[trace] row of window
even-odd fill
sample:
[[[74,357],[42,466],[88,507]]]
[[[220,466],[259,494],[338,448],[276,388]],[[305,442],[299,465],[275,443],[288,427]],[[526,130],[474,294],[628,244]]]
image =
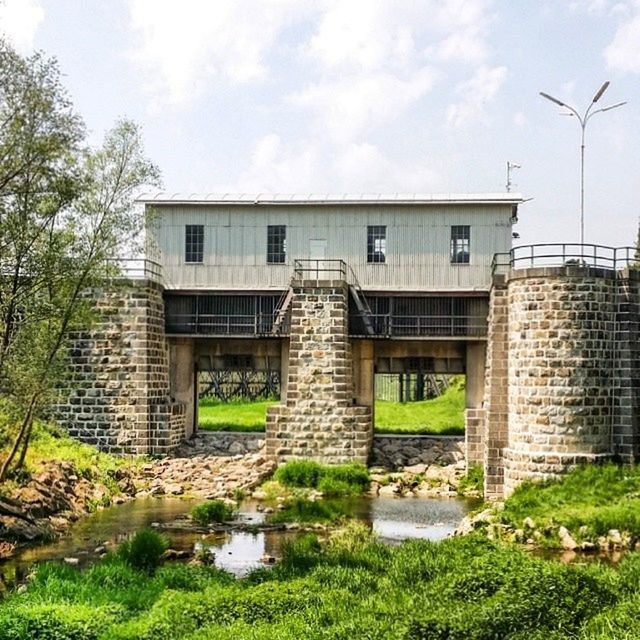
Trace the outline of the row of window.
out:
[[[267,230],[267,251],[266,260],[268,264],[282,264],[286,262],[287,250],[286,225],[268,225]],[[450,260],[452,264],[468,264],[470,260],[470,225],[455,225],[451,227],[450,244]],[[367,263],[386,263],[386,233],[387,227],[383,225],[369,225],[367,229]],[[204,225],[186,225],[185,242],[185,263],[202,263],[204,251]]]

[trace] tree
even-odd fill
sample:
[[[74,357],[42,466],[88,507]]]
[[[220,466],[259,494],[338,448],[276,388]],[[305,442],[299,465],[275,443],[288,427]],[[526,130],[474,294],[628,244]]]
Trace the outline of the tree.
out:
[[[91,324],[93,310],[87,291],[114,271],[113,259],[119,257],[122,247],[133,248],[144,224],[133,208],[134,194],[145,184],[159,184],[159,170],[144,157],[140,132],[135,124],[124,120],[115,124],[100,149],[93,151],[84,146],[85,130],[62,85],[56,62],[37,54],[27,58],[20,57],[6,43],[0,42],[0,397],[12,443],[0,469],[0,483],[14,462],[21,466],[29,444],[33,421],[46,409],[65,374],[69,334]]]

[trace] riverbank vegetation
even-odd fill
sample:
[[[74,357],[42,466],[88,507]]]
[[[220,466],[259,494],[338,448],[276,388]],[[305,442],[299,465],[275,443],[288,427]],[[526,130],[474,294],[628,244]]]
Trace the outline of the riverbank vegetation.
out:
[[[192,508],[190,514],[193,521],[200,525],[205,526],[210,524],[227,522],[233,519],[237,513],[237,509],[230,504],[222,500],[217,499],[215,500],[209,500],[203,503],[197,505]]]
[[[152,572],[136,569],[116,554],[83,571],[63,565],[44,565],[38,568],[24,593],[14,593],[0,604],[0,640],[52,638],[94,639],[215,640],[245,638],[255,640],[285,640],[368,639],[551,640],[564,638],[632,640],[640,635],[640,620],[637,615],[640,557],[631,553],[616,567],[595,564],[567,566],[539,559],[512,547],[505,547],[475,535],[438,542],[412,541],[393,548],[380,544],[361,526],[355,526],[323,543],[313,536],[303,537],[285,547],[283,560],[274,568],[259,569],[240,581],[214,568],[168,564]]]
[[[578,467],[560,480],[550,480],[543,483],[525,482],[516,489],[506,502],[503,509],[497,512],[496,522],[506,528],[506,536],[529,539],[539,546],[549,547],[582,548],[586,550],[607,549],[611,547],[628,548],[640,541],[640,469],[636,466],[607,463],[600,465],[586,465]]]
[[[326,465],[310,460],[293,460],[280,466],[274,475],[274,480],[288,488],[294,488],[315,489],[327,496],[360,495],[368,489],[370,480],[369,472],[364,465],[356,463],[350,463],[334,465]]]

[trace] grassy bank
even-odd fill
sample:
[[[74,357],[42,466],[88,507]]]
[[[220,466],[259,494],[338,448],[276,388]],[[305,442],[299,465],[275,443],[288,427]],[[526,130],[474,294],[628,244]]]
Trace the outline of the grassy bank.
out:
[[[376,401],[375,410],[375,430],[380,433],[435,434],[445,435],[450,434],[464,434],[464,416],[465,392],[463,383],[458,383],[450,386],[442,396],[429,400],[402,403],[380,400]]]
[[[200,428],[209,431],[231,431],[238,432],[265,431],[266,409],[277,401],[262,401],[258,402],[242,401],[221,402],[213,398],[206,398],[199,401],[198,418]]]
[[[28,475],[37,472],[45,465],[52,462],[64,462],[72,464],[78,475],[90,480],[111,480],[113,475],[118,469],[143,463],[144,459],[128,460],[98,451],[94,446],[84,444],[68,436],[63,429],[55,425],[35,422],[30,445],[25,460],[25,467],[19,475],[21,479],[27,479]],[[8,444],[0,450],[0,459],[4,458],[8,449]],[[15,484],[10,480],[4,488],[10,487]]]
[[[640,619],[637,614],[640,579],[640,556],[630,553],[616,569],[605,565],[569,566],[538,559],[512,548],[505,548],[477,536],[452,539],[437,544],[417,540],[392,548],[374,542],[362,528],[353,528],[322,545],[312,536],[304,537],[286,548],[282,562],[272,569],[263,569],[240,581],[212,568],[167,564],[152,574],[132,568],[122,557],[110,557],[83,573],[64,565],[40,567],[24,593],[15,593],[0,604],[0,640],[34,640],[54,638],[81,640],[180,640],[249,639],[253,640],[346,639],[433,640],[558,640],[562,638],[629,640],[640,636]]]
[[[504,509],[498,513],[499,522],[515,530],[523,530],[527,537],[533,536],[536,542],[543,546],[559,546],[558,532],[561,526],[565,527],[576,542],[588,541],[594,543],[614,529],[621,532],[628,544],[640,540],[640,468],[636,466],[617,465],[609,463],[602,465],[587,465],[577,468],[562,479],[540,483],[526,482],[519,486],[505,503]]]

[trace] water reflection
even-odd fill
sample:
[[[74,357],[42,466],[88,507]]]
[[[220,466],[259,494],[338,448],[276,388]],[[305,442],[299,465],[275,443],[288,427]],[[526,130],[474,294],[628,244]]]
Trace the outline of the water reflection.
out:
[[[74,525],[67,536],[55,542],[27,549],[14,558],[0,563],[0,592],[3,580],[9,586],[22,583],[34,563],[49,560],[60,560],[71,557],[77,559],[79,566],[87,566],[106,550],[114,550],[121,541],[133,532],[157,523],[169,523],[187,514],[196,501],[186,499],[148,498],[114,506],[85,518]],[[469,500],[453,499],[392,498],[347,498],[333,501],[345,512],[370,524],[383,541],[396,542],[409,538],[422,538],[439,540],[451,534],[464,515],[474,505]],[[178,550],[193,550],[197,543],[211,546],[216,558],[216,565],[237,575],[243,575],[260,564],[263,554],[278,556],[285,541],[300,534],[292,532],[273,531],[253,533],[237,532],[209,535],[186,531],[170,531],[171,547]],[[258,502],[247,501],[243,504],[239,518],[247,524],[259,524],[265,521],[265,515],[258,511]]]

